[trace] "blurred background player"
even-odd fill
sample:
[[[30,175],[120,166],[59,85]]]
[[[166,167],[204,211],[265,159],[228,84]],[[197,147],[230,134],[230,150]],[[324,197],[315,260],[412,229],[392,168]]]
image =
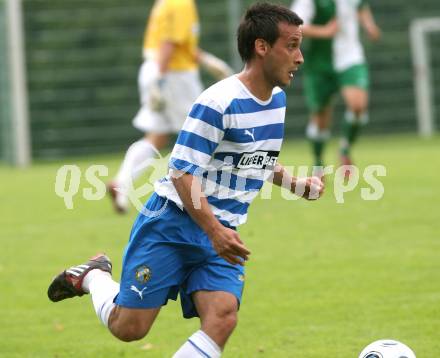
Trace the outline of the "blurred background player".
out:
[[[359,135],[360,127],[369,121],[367,112],[369,79],[367,66],[362,45],[359,36],[359,22],[372,41],[380,38],[381,32],[375,22],[366,0],[295,0],[291,7],[304,20],[303,35],[310,38],[304,52],[307,59],[304,65],[304,86],[307,104],[311,115],[309,124],[307,128],[307,136],[312,143],[315,165],[323,166],[323,152],[325,144],[330,136],[330,129],[333,107],[333,97],[340,90],[345,104],[345,110],[340,147],[340,159],[342,165],[351,165],[350,149]],[[346,176],[350,175],[348,170]]]
[[[199,76],[198,67],[199,63],[218,80],[231,75],[232,71],[226,63],[212,55],[198,48],[199,36],[199,21],[195,0],[156,0],[153,6],[146,29],[144,40],[143,53],[144,61],[139,71],[138,82],[141,100],[141,107],[133,120],[134,127],[146,133],[145,137],[135,142],[128,148],[125,157],[115,178],[108,186],[108,190],[112,198],[115,210],[120,213],[124,213],[128,208],[129,203],[127,194],[131,183],[145,171],[155,158],[160,158],[159,151],[167,145],[170,134],[178,133],[193,102],[202,91],[202,86]]]

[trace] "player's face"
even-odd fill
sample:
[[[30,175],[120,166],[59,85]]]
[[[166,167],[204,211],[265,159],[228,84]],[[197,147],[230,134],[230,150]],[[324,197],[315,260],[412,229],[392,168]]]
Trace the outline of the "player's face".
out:
[[[280,35],[274,44],[270,48],[264,61],[265,73],[267,79],[275,86],[288,86],[294,77],[295,72],[304,61],[300,47],[302,39],[302,27],[282,22],[278,24],[279,31]]]

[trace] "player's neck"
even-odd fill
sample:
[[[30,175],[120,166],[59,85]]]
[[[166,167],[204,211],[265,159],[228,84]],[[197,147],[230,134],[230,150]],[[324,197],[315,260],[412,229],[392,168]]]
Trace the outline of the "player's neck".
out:
[[[266,101],[270,99],[272,95],[273,87],[265,78],[262,72],[255,68],[251,66],[245,66],[242,72],[238,73],[238,78],[255,97],[263,101]]]

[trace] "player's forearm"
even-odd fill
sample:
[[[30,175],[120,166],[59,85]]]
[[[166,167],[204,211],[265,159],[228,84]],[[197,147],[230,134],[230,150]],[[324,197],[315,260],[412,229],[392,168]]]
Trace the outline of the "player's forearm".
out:
[[[158,63],[159,71],[161,75],[165,74],[168,70],[169,64],[170,62],[175,49],[175,45],[173,42],[165,41],[161,43],[161,44],[158,55]]]
[[[175,171],[172,176],[172,181],[185,209],[194,221],[210,236],[221,224],[214,215],[210,207],[206,198],[202,192],[199,180],[194,176],[190,174]]]
[[[334,30],[330,27],[326,25],[304,25],[302,28],[303,32],[303,36],[306,37],[322,39],[327,39],[333,37],[336,31],[337,30]]]
[[[376,23],[373,15],[369,7],[370,6],[365,5],[359,12],[359,20],[363,28],[373,40],[377,40],[380,36],[380,30]]]
[[[272,181],[273,184],[284,188],[293,192],[295,191],[296,183],[296,177],[290,175],[280,163],[277,163],[275,166]]]
[[[274,172],[272,180],[273,184],[280,186],[288,190],[292,193],[308,200],[316,200],[323,194],[324,190],[324,185],[320,178],[316,177],[300,177],[300,178],[290,175],[281,164],[277,163],[274,169]]]

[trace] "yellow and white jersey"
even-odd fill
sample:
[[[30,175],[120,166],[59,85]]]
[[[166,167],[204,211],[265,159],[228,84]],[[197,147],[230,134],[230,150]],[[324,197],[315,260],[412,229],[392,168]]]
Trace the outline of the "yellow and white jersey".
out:
[[[154,58],[160,46],[161,42],[168,41],[175,43],[176,47],[169,65],[169,69],[175,71],[183,71],[196,69],[198,67],[197,58],[199,35],[199,23],[195,0],[156,0],[151,12],[145,34],[144,41],[144,56],[149,59]]]

